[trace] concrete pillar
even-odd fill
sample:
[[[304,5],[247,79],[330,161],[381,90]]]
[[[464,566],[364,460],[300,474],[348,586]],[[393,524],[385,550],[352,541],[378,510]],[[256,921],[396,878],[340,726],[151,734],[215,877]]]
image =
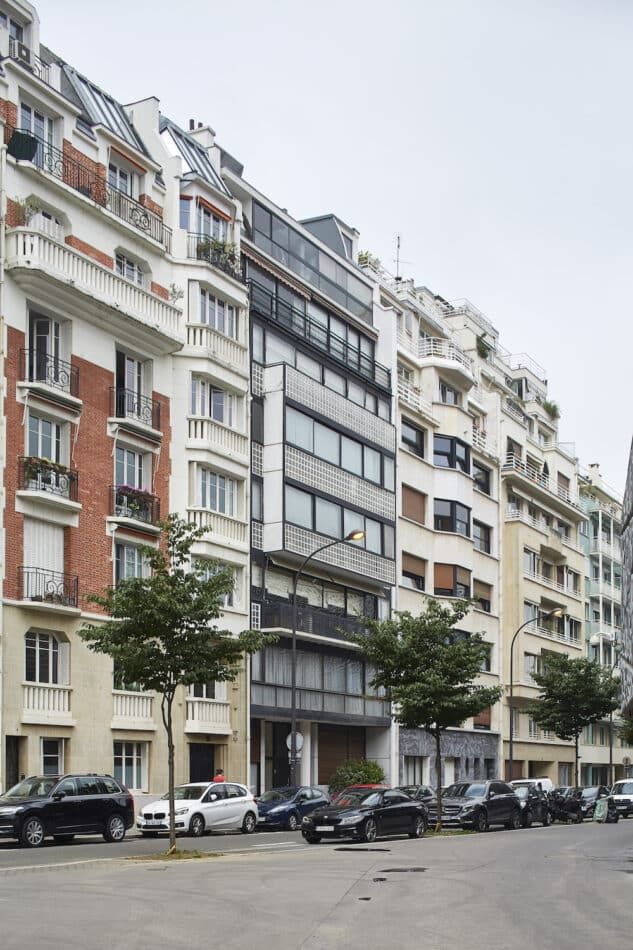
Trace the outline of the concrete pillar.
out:
[[[306,721],[298,721],[298,730],[303,737],[303,746],[301,752],[300,766],[298,772],[299,780],[300,784],[307,785],[313,784],[312,781],[311,755],[312,737],[311,723]]]

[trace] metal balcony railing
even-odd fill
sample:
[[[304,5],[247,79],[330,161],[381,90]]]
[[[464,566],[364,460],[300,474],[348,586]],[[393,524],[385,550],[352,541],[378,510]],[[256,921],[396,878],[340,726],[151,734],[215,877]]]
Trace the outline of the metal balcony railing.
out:
[[[332,612],[314,607],[301,605],[297,605],[296,618],[298,631],[341,639],[346,639],[346,633],[361,633],[366,629],[358,618],[342,616]],[[261,607],[260,620],[262,629],[275,628],[291,630],[292,626],[292,604],[276,603],[268,604],[262,603]]]
[[[580,509],[579,499],[565,487],[554,482],[547,474],[513,454],[507,454],[503,462],[502,467],[503,472],[514,471],[528,479],[553,496],[576,508]]]
[[[20,566],[18,570],[18,581],[22,599],[35,602],[44,602],[63,606],[78,607],[78,576],[55,571],[44,568]]]
[[[52,461],[32,456],[19,457],[18,480],[19,489],[23,490],[47,492],[76,502],[78,498],[78,472]]]
[[[20,349],[20,369],[21,379],[30,382],[39,382],[68,393],[76,398],[79,394],[79,369],[67,362],[47,353],[38,352],[33,349]]]
[[[190,259],[207,262],[240,282],[245,283],[241,267],[240,256],[233,245],[220,241],[202,233],[188,232],[187,254]]]
[[[418,344],[418,355],[420,359],[433,358],[448,360],[459,364],[470,374],[472,374],[472,361],[457,344],[445,339],[428,337],[420,337]]]
[[[35,166],[57,178],[129,224],[162,245],[170,254],[172,232],[163,222],[161,217],[129,195],[110,184],[105,176],[98,176],[45,139],[32,133],[30,129],[22,129],[6,126],[7,153],[17,160],[32,162]]]
[[[9,39],[9,54],[10,58],[21,64],[35,76],[50,85],[50,67],[28,47],[11,36]]]
[[[158,400],[143,396],[131,390],[111,387],[112,408],[113,416],[119,419],[134,419],[156,430],[160,430],[160,404]]]
[[[160,519],[160,503],[158,497],[146,491],[129,486],[111,486],[111,514],[116,517],[132,519],[154,526]]]

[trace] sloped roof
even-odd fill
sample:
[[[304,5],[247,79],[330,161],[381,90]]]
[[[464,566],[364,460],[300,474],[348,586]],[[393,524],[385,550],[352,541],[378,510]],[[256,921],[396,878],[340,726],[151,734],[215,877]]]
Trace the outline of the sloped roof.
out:
[[[102,124],[134,149],[150,157],[148,152],[120,103],[70,66],[66,64],[61,68],[66,77],[80,107],[91,124]]]
[[[160,120],[160,132],[169,134],[180,155],[187,170],[193,177],[198,177],[208,182],[221,192],[230,197],[230,193],[212,164],[205,148],[191,136],[166,117],[161,115]]]

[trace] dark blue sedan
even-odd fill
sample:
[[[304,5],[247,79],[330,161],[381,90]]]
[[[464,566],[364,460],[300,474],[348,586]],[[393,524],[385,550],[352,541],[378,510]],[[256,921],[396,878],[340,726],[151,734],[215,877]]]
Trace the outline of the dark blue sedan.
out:
[[[298,787],[285,787],[268,791],[261,795],[257,800],[259,818],[258,823],[259,827],[280,827],[295,832],[300,826],[303,818],[317,808],[329,804],[329,798],[317,787],[302,786]]]

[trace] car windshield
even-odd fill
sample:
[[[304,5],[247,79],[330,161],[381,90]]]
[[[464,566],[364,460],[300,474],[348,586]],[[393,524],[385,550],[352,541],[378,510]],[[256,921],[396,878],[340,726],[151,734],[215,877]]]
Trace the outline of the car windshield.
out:
[[[174,790],[174,798],[176,801],[181,800],[197,800],[202,797],[207,787],[206,785],[186,785],[182,786],[177,786]],[[161,797],[161,800],[168,800],[169,796],[168,792]]]
[[[299,788],[295,787],[289,787],[287,788],[273,789],[261,795],[258,800],[262,803],[282,803],[291,800],[296,794]]]
[[[624,782],[616,783],[613,787],[613,794],[622,795],[633,795],[633,782],[629,781],[630,782]]]
[[[457,783],[448,787],[444,793],[445,797],[464,797],[471,798],[480,797],[485,794],[486,786],[483,784]]]
[[[362,806],[371,807],[380,804],[381,798],[381,793],[376,791],[364,790],[352,790],[343,792],[335,801],[336,807],[341,807],[345,808]]]
[[[515,786],[514,789],[515,794],[521,799],[527,799],[530,794],[530,790],[529,786]]]
[[[598,791],[598,787],[591,787],[587,788],[583,788],[581,791],[582,798],[586,799],[594,797]]]
[[[31,777],[24,780],[14,786],[6,792],[4,797],[13,800],[23,800],[36,797],[46,797],[59,780],[55,777],[51,778],[47,777]]]

